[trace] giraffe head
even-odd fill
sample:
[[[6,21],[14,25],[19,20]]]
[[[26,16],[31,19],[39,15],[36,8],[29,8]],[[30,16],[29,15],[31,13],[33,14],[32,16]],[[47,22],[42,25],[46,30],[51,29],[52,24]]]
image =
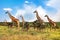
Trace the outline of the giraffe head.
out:
[[[32,13],[37,13],[37,10],[36,10]]]
[[[22,15],[19,16],[22,17]]]
[[[10,12],[8,11],[5,12],[6,14]]]
[[[48,17],[48,15],[45,15],[45,17]]]

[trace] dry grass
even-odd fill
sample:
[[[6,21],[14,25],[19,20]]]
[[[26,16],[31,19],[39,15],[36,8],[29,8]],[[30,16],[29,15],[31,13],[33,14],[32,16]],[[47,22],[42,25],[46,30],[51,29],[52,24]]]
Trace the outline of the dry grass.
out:
[[[0,39],[3,40],[40,40],[40,37],[36,36],[28,35],[14,35],[10,36],[4,36]]]
[[[0,40],[60,40],[60,29],[58,29],[55,31],[51,30],[53,31],[50,31],[49,28],[47,28],[42,31],[33,30],[33,28],[30,28],[29,31],[22,31],[21,28],[19,32],[16,28],[11,28],[13,29],[9,28],[8,28],[4,26],[0,26]]]

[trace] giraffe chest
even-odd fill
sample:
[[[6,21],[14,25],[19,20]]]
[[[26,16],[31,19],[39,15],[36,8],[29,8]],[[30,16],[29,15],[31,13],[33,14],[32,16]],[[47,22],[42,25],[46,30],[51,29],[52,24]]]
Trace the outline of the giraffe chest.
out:
[[[17,20],[12,19],[13,22],[17,22]]]

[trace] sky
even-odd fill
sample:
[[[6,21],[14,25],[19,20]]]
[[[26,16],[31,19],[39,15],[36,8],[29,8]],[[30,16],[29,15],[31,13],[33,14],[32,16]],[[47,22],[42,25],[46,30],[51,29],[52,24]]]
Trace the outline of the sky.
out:
[[[7,14],[4,13],[8,10],[11,14],[13,16],[21,21],[22,21],[22,20],[20,16],[21,14],[23,16],[25,21],[32,22],[36,20],[37,20],[36,15],[37,14],[33,13],[36,9],[37,10],[39,15],[43,21],[44,20],[46,23],[48,21],[46,17],[43,16],[48,15],[50,19],[56,22],[60,22],[60,10],[59,12],[60,8],[60,0],[0,0],[0,22],[4,22],[6,19],[9,23],[11,20]]]

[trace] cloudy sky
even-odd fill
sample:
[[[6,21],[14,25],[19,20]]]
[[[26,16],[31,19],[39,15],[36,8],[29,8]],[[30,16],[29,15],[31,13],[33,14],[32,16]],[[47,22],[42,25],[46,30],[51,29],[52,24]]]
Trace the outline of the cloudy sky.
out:
[[[43,17],[47,14],[50,18],[50,19],[54,20],[52,21],[60,22],[60,0],[0,0],[0,22],[4,22],[5,20],[10,21],[11,21],[8,15],[4,13],[7,11],[7,10],[11,12],[11,16],[12,15],[21,21],[20,15],[24,15],[23,16],[25,20],[25,21],[32,22],[36,20],[36,16],[35,13],[32,12],[35,10],[37,10],[39,15],[41,18],[42,19],[45,21],[48,21],[46,17]]]

